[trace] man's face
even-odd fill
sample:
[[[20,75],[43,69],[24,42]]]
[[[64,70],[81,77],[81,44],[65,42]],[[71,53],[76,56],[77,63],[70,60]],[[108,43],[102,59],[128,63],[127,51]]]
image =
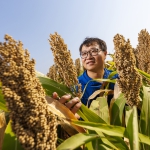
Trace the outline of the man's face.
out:
[[[102,51],[97,43],[96,42],[94,43],[93,44],[88,46],[84,45],[82,46],[81,53],[83,53],[91,51],[91,53],[88,53],[87,57],[85,58],[81,58],[83,66],[87,71],[91,71],[96,72],[104,68],[104,63],[107,53],[107,51]],[[94,49],[98,49],[99,51],[97,55],[96,56],[92,56],[92,52]]]

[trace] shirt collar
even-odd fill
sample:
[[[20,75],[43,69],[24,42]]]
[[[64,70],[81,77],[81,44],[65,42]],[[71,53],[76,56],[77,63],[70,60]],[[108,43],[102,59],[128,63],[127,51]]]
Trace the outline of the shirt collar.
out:
[[[109,75],[109,71],[105,68],[104,69],[104,73],[103,78],[106,79],[107,79]],[[93,79],[89,77],[87,73],[87,71],[85,71],[84,74],[84,78],[85,76],[86,80],[90,81],[88,80],[92,80]]]

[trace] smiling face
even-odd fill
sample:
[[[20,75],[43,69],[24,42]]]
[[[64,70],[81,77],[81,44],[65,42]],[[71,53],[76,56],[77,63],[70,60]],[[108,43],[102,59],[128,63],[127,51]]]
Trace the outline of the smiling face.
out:
[[[98,72],[103,69],[104,69],[104,62],[106,58],[107,51],[102,51],[97,43],[98,42],[95,42],[87,46],[85,45],[82,46],[81,53],[88,52],[92,50],[93,49],[98,49],[100,50],[96,56],[92,56],[91,53],[88,53],[87,57],[83,59],[82,57],[82,62],[83,66],[87,71]]]

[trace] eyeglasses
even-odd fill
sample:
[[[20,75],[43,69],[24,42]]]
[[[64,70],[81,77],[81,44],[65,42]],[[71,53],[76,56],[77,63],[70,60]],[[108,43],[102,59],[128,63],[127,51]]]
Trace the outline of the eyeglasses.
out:
[[[85,52],[81,52],[80,55],[82,59],[83,59],[87,58],[88,54],[88,53],[93,56],[99,55],[97,54],[102,50],[97,48],[93,48],[89,51]]]

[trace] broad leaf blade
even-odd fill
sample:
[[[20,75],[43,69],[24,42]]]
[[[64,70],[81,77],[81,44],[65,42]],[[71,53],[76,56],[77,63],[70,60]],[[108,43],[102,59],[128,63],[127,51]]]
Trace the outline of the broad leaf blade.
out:
[[[85,149],[90,150],[96,150],[93,148],[92,141],[91,141],[87,143],[85,143]]]
[[[132,107],[130,106],[125,106],[125,117],[126,115],[125,120],[126,126],[127,126],[130,116],[132,112]]]
[[[6,126],[5,114],[1,109],[0,112],[0,150],[2,149],[2,147],[4,135],[5,130]]]
[[[112,61],[107,61],[107,62],[109,65],[110,66],[106,69],[111,70],[115,70],[115,63]]]
[[[142,143],[146,144],[150,146],[150,137],[147,136],[143,134],[139,133],[139,141]]]
[[[108,124],[110,123],[109,110],[108,108],[107,97],[103,96],[104,97],[99,97],[95,100],[93,100],[90,106],[90,109],[94,112]]]
[[[11,128],[10,121],[9,122],[6,129],[4,137],[2,150],[24,150],[21,146],[16,137]]]
[[[139,69],[136,69],[140,74],[149,80],[150,80],[150,74],[147,73]]]
[[[102,132],[98,132],[97,130],[97,132],[92,130],[88,130],[90,134],[96,134],[97,133],[98,134],[100,138],[92,141],[92,144],[94,148],[94,150],[98,150],[101,149],[102,145],[106,145],[106,147],[113,148],[114,149],[118,149],[114,144],[110,142]]]
[[[110,148],[104,144],[100,144],[100,145],[99,149],[102,150],[112,150],[112,148]]]
[[[112,136],[124,137],[122,136],[124,136],[125,128],[123,127],[110,125],[106,124],[91,122],[83,121],[79,121],[71,120],[71,122],[77,125],[90,130],[95,130],[93,131],[99,132],[99,131],[104,133],[105,134]]]
[[[65,150],[69,149],[67,150],[72,150],[84,144],[89,142],[90,141],[95,139],[99,137],[98,135],[90,134],[86,134],[80,133],[78,134],[77,134],[71,137],[66,140],[61,144],[57,147],[57,150]]]
[[[62,96],[69,93],[71,94],[71,92],[69,88],[64,85],[58,83],[48,78],[44,77],[37,77],[40,79],[40,83],[41,82],[43,87],[46,91],[47,95],[52,96],[52,94],[54,91],[58,93],[59,96]],[[83,115],[83,119],[87,119],[86,120],[88,119],[90,121],[94,121],[95,119],[95,122],[101,122],[105,123],[100,117],[86,107],[87,106],[82,105],[79,111],[78,110],[78,114],[82,117]]]
[[[6,100],[5,102],[4,97],[2,93],[2,89],[1,88],[2,88],[0,84],[0,108],[0,109],[6,112],[9,112],[6,105]]]
[[[131,150],[139,150],[139,146],[138,131],[138,121],[137,114],[137,110],[136,106],[133,106],[132,113],[130,115],[127,125],[126,130],[126,134],[129,140]]]
[[[102,82],[106,82],[115,83],[116,81],[116,79],[93,79],[93,81]]]
[[[111,72],[108,78],[109,79],[110,79],[115,75],[117,74],[117,71],[112,71],[114,72]]]
[[[141,111],[140,118],[139,129],[141,133],[146,135],[150,137],[150,88],[148,87],[143,86],[143,102]],[[150,149],[150,146],[142,145],[146,148],[144,149]]]
[[[52,96],[53,92],[57,92],[59,96],[62,96],[68,94],[68,93],[71,94],[71,93],[70,89],[66,86],[55,81],[49,78],[43,77],[38,77],[42,85],[46,92],[46,93],[48,96]]]
[[[2,103],[0,98],[0,109],[4,111],[5,112],[9,112],[6,106],[6,104]]]
[[[106,137],[112,144],[113,142],[113,146],[114,145],[120,150],[129,150],[129,148],[126,144],[122,138],[116,136],[114,137],[115,136],[112,137],[108,136],[110,137]]]
[[[95,139],[97,140],[93,140],[92,143],[94,150],[112,150],[112,147],[108,145],[103,143],[101,140],[102,139]],[[114,150],[118,150],[118,149],[113,147]]]
[[[81,111],[88,120],[89,121],[93,122],[102,123],[106,124],[106,122],[95,113],[88,108],[84,105],[82,103],[82,105],[79,110]],[[81,114],[77,112],[79,115]],[[82,116],[81,115],[81,117],[82,117]]]
[[[111,108],[111,113],[110,111],[111,116],[111,120],[110,120],[112,125],[116,125],[121,126],[122,124],[122,120],[123,112],[126,101],[126,100],[123,94],[121,93],[119,96],[114,102]]]

